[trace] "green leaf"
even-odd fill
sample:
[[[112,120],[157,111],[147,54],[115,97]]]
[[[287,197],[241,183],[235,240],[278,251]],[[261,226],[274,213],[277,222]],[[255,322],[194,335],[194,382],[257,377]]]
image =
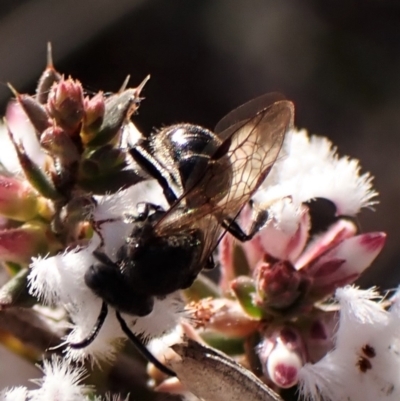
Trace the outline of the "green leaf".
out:
[[[10,139],[13,144],[15,149],[21,166],[28,180],[35,189],[43,196],[48,199],[57,200],[62,199],[62,195],[57,191],[54,185],[50,179],[43,170],[32,161],[27,154],[22,144],[17,144],[14,139],[13,135],[8,127],[8,130]]]
[[[28,276],[30,272],[30,269],[27,268],[23,269],[8,281],[4,286],[0,288],[0,309],[8,307],[31,307],[39,302],[38,300],[29,293],[28,286]]]
[[[206,332],[200,334],[203,339],[206,343],[212,347],[217,349],[229,355],[238,355],[243,354],[245,350],[244,347],[244,338],[239,338],[227,337],[218,333],[214,333]]]
[[[264,314],[262,309],[255,305],[253,301],[256,291],[254,280],[249,277],[245,276],[240,276],[231,282],[231,287],[244,311],[253,318],[257,319],[261,319]]]

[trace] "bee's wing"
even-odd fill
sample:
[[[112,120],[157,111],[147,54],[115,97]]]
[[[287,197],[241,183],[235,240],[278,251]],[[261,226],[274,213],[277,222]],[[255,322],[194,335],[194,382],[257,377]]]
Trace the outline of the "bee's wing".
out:
[[[232,183],[230,189],[223,199],[214,206],[211,214],[202,218],[202,225],[209,225],[205,230],[205,245],[203,255],[203,263],[207,260],[226,231],[221,229],[220,222],[227,217],[235,219],[245,205],[267,176],[278,156],[286,133],[293,126],[294,106],[290,101],[280,100],[266,106],[254,114],[254,108],[262,107],[264,101],[269,100],[265,96],[260,99],[256,99],[244,105],[239,108],[240,117],[244,116],[244,113],[250,113],[253,109],[253,115],[246,120],[235,123],[219,133],[219,137],[224,141],[222,147],[230,144],[227,154],[232,165]],[[216,130],[224,126],[228,118],[231,122],[236,117],[233,111],[217,125]]]
[[[214,133],[218,134],[239,123],[244,122],[252,118],[259,112],[279,101],[286,100],[282,94],[275,92],[271,93],[268,93],[260,96],[247,102],[233,110],[224,116],[217,124],[214,129]]]
[[[294,106],[289,100],[275,100],[277,95],[265,95],[241,106],[224,117],[215,127],[222,142],[215,154],[215,158],[228,157],[230,162],[228,168],[233,171],[211,170],[210,173],[219,175],[232,174],[232,179],[229,191],[214,204],[212,199],[193,209],[184,211],[184,216],[178,213],[174,213],[181,203],[177,203],[176,208],[172,207],[158,227],[158,231],[165,234],[172,230],[179,230],[184,226],[194,224],[204,230],[206,243],[204,255],[208,254],[212,251],[221,235],[220,222],[226,217],[236,218],[240,211],[267,176],[280,151],[286,132],[293,126]],[[202,181],[201,186],[195,186],[182,196],[181,202],[187,196],[195,196],[197,192],[207,192],[206,186],[216,182],[215,178],[211,177],[206,182]]]
[[[294,106],[290,101],[280,100],[266,106],[260,110],[249,119],[235,123],[218,134],[223,141],[222,147],[230,146],[227,154],[232,165],[232,182],[231,187],[227,194],[217,205],[214,212],[235,217],[265,179],[278,156],[286,133],[293,126]],[[247,112],[253,104],[260,108],[259,98],[241,107],[248,107]],[[234,117],[234,113],[230,112],[230,118]],[[217,127],[221,126],[220,122]]]

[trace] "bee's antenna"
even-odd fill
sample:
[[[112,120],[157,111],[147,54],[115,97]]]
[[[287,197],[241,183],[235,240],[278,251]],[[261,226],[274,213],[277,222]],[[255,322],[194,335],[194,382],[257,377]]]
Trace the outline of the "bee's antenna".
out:
[[[108,312],[108,308],[106,303],[103,301],[101,310],[96,322],[92,330],[86,338],[79,342],[75,343],[69,343],[69,347],[73,349],[81,349],[86,347],[92,343],[94,341],[103,325],[105,321]]]
[[[176,373],[167,367],[163,364],[149,351],[135,334],[130,330],[125,321],[117,310],[116,315],[118,320],[123,331],[132,342],[140,353],[151,363],[158,369],[169,376],[176,377]]]

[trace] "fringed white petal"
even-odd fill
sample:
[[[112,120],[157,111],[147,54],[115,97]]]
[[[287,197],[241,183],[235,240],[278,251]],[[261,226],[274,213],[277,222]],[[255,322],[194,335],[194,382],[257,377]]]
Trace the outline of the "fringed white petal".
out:
[[[45,361],[43,366],[44,376],[42,379],[35,381],[40,387],[39,389],[30,391],[29,396],[30,401],[81,401],[87,401],[86,395],[90,392],[88,387],[80,383],[86,377],[86,372],[84,368],[72,368],[64,359],[52,356],[54,357],[49,361]]]
[[[26,401],[28,398],[29,393],[27,388],[22,386],[20,387],[16,387],[9,389],[2,390],[0,393],[0,401]]]
[[[294,205],[319,197],[328,199],[335,203],[338,215],[354,215],[359,212],[361,208],[370,206],[374,204],[377,193],[372,186],[372,178],[369,173],[360,175],[360,167],[358,161],[347,157],[339,158],[336,154],[336,149],[327,138],[315,136],[309,137],[305,130],[298,131],[292,130],[287,136],[284,142],[283,149],[284,157],[278,159],[266,180],[259,191],[265,193],[263,199],[272,203],[276,200],[288,197],[292,197]]]

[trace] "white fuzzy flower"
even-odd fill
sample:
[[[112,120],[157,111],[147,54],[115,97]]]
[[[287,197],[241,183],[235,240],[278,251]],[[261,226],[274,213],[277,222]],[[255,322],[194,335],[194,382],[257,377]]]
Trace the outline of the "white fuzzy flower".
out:
[[[10,389],[6,389],[0,392],[0,401],[26,401],[28,396],[28,391],[26,387],[17,387]]]
[[[55,356],[48,360],[43,363],[43,372],[44,376],[40,379],[31,380],[40,387],[34,390],[29,390],[25,387],[17,387],[10,389],[6,389],[0,392],[0,401],[89,401],[93,399],[97,401],[102,401],[102,397],[94,396],[93,398],[92,388],[81,383],[87,375],[85,368],[82,367],[78,368],[69,366],[66,360]],[[104,399],[106,401],[120,401],[127,400],[118,395],[110,395],[108,393]]]
[[[398,400],[400,396],[400,364],[399,347],[400,335],[399,318],[396,308],[387,312],[379,299],[375,290],[359,290],[353,287],[346,287],[338,290],[336,294],[340,309],[340,316],[334,349],[317,363],[313,364],[306,364],[300,371],[300,382],[302,396],[312,400],[330,400],[334,401],[345,400],[359,401]]]
[[[86,373],[84,368],[73,368],[60,358],[54,357],[49,361],[45,361],[43,366],[44,378],[35,381],[40,387],[39,389],[30,391],[29,396],[30,401],[71,401],[86,400],[89,388],[86,386],[79,383],[85,378]]]
[[[360,175],[360,166],[357,160],[346,157],[339,158],[331,142],[326,137],[311,136],[304,130],[298,131],[294,129],[286,135],[283,146],[282,154],[274,165],[270,173],[254,197],[257,202],[268,205],[283,202],[289,197],[293,204],[292,209],[300,208],[301,203],[317,198],[327,198],[335,204],[337,211],[337,215],[356,215],[362,208],[374,205],[377,192],[372,189],[372,178],[369,173]],[[275,219],[279,227],[282,223],[282,229],[288,230],[288,219],[292,221],[292,227],[301,217],[300,209],[296,216],[295,210],[288,210],[288,204],[284,205],[271,207],[270,213]]]

